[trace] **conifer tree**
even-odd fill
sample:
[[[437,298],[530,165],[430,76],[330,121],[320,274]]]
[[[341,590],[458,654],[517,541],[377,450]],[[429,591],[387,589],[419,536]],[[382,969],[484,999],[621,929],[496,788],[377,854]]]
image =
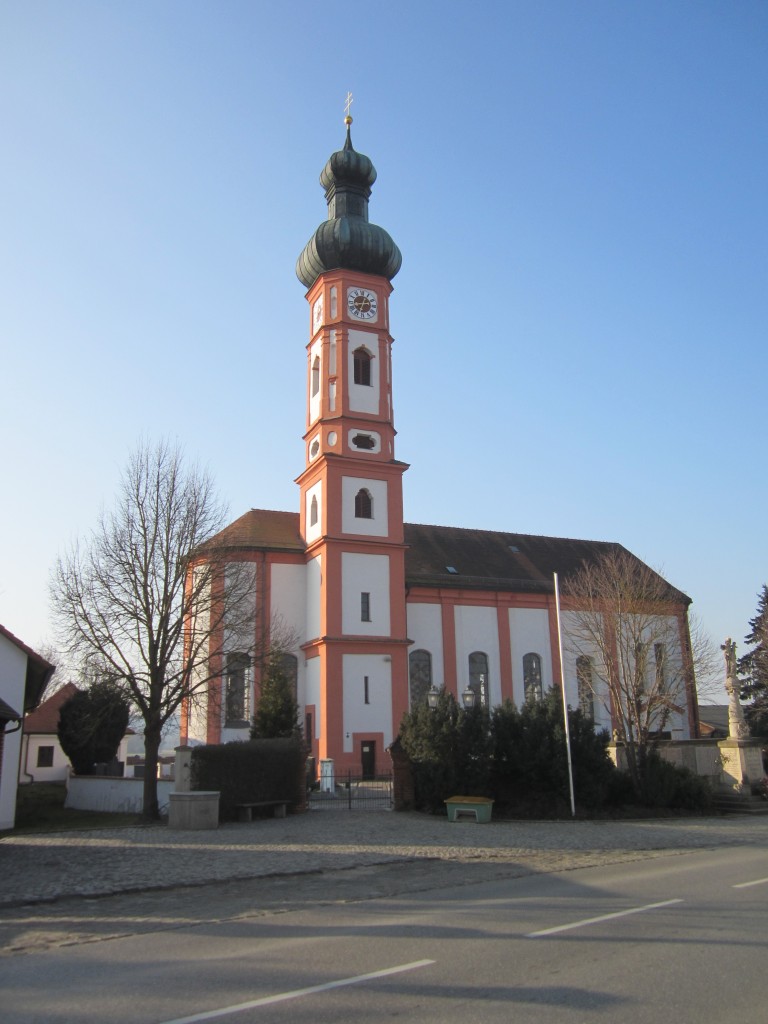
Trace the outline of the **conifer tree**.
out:
[[[741,698],[753,701],[745,710],[753,734],[768,735],[768,585],[763,585],[758,601],[757,614],[750,621],[750,631],[745,640],[747,644],[754,645],[753,649],[739,659],[738,669],[742,679]]]
[[[298,705],[291,682],[284,668],[283,658],[282,654],[274,654],[268,661],[261,685],[261,689],[254,716],[251,734],[252,739],[287,738],[295,736],[301,731],[298,722]]]

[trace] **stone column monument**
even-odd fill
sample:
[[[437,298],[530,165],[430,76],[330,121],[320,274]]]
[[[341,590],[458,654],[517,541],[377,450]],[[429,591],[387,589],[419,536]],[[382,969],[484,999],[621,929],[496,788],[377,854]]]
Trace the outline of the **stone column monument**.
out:
[[[721,768],[720,784],[725,789],[748,800],[751,793],[751,782],[757,783],[763,776],[760,742],[750,738],[749,730],[739,698],[740,689],[737,671],[736,644],[729,637],[721,646],[725,660],[725,688],[729,697],[729,738],[718,742]]]

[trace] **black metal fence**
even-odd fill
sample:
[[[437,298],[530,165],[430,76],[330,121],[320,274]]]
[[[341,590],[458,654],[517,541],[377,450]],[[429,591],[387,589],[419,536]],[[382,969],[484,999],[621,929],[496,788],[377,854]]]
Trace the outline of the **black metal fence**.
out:
[[[354,810],[391,810],[393,806],[393,786],[392,773],[371,778],[346,773],[336,774],[333,788],[319,788],[329,784],[324,780],[311,790],[309,796],[309,810],[337,811]]]

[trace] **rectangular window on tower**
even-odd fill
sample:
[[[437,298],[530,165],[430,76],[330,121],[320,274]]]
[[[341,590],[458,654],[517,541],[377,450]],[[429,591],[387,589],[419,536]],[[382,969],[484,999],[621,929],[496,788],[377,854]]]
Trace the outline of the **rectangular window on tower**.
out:
[[[361,592],[361,621],[366,622],[371,622],[370,603],[370,592]]]
[[[369,677],[365,675],[364,680],[364,704],[370,704],[369,683]]]

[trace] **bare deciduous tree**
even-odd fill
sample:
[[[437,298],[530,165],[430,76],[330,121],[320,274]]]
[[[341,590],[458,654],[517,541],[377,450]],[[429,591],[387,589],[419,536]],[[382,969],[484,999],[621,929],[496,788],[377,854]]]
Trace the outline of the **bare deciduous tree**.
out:
[[[162,732],[184,701],[206,691],[213,671],[219,672],[225,633],[230,642],[236,637],[237,649],[254,658],[256,642],[253,586],[247,563],[228,563],[226,550],[210,542],[225,518],[208,474],[186,464],[179,448],[164,441],[153,446],[143,441],[129,459],[113,511],[103,513],[87,542],[77,543],[55,564],[50,595],[64,653],[77,659],[83,672],[94,662],[120,687],[143,722],[145,749],[143,816],[158,817],[157,768]],[[205,559],[193,559],[205,544]]]
[[[586,563],[566,580],[563,590],[566,597],[566,644],[575,657],[588,659],[591,670],[580,675],[610,714],[616,739],[623,744],[629,773],[638,796],[642,795],[646,759],[675,712],[685,714],[694,692],[694,661],[687,621],[687,599],[658,574],[618,545],[593,563]]]

